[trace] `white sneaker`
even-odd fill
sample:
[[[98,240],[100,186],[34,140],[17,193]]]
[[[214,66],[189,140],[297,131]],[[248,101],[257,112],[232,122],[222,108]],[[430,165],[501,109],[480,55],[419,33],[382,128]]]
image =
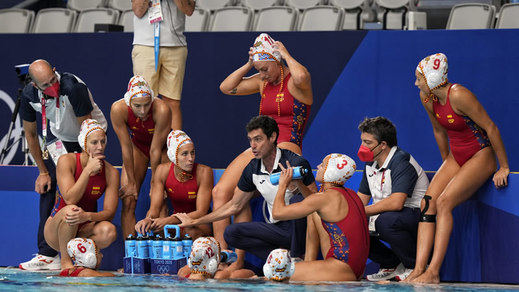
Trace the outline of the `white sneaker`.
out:
[[[402,273],[405,269],[403,265],[399,264],[396,268],[392,269],[380,269],[377,273],[366,276],[367,280],[376,282],[379,281],[388,280],[395,277],[397,275]]]
[[[396,280],[399,281],[404,281],[410,274],[413,270],[414,269],[408,269],[406,268],[403,272],[396,275],[395,276]]]
[[[57,270],[61,269],[60,257],[61,256],[57,255],[54,257],[50,257],[42,255],[36,254],[32,259],[26,262],[19,264],[19,268],[25,270],[33,271],[42,270]]]

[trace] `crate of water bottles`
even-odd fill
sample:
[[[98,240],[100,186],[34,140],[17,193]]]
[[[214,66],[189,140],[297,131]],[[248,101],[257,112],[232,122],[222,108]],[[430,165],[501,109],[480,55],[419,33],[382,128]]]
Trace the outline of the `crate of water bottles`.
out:
[[[180,230],[177,225],[166,225],[164,228],[164,238],[158,234],[154,236],[151,232],[145,235],[138,234],[136,238],[131,235],[125,240],[125,248],[124,269],[125,273],[140,274],[145,274],[149,273],[156,274],[168,274],[172,275],[177,274],[178,270],[186,264],[191,250],[192,240],[187,233],[182,240]],[[171,236],[169,232],[170,229],[175,229],[175,235]]]

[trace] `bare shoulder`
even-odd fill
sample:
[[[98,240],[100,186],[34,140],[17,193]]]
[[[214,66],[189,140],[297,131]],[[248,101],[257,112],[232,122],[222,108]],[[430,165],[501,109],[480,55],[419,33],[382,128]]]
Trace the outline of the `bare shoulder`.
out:
[[[211,172],[212,170],[212,168],[206,165],[202,164],[198,164],[197,167],[197,173]]]
[[[202,176],[200,175],[207,176],[211,176],[213,175],[212,170],[212,168],[206,165],[200,164],[198,164],[197,169],[197,176]]]
[[[451,87],[451,91],[449,96],[450,102],[453,107],[458,110],[463,114],[467,112],[467,109],[478,104],[479,103],[476,97],[470,90],[463,86],[458,84]]]
[[[166,163],[162,163],[157,166],[156,171],[157,174],[165,173],[169,172],[169,170],[171,166],[171,162],[164,162]]]
[[[126,104],[123,99],[119,99],[112,104],[111,108],[112,112],[119,112],[125,109],[126,108]]]
[[[118,177],[119,175],[119,173],[115,167],[111,164],[108,161],[104,160],[106,176],[107,178],[112,177]]]
[[[112,104],[112,105],[110,113],[112,120],[115,118],[117,119],[121,119],[126,120],[127,118],[127,106],[123,99],[120,99]]]
[[[58,160],[58,165],[64,166],[68,166],[76,164],[75,163],[75,159],[76,153],[66,153],[68,154],[61,155]]]
[[[468,89],[465,87],[459,84],[456,84],[452,86],[450,90],[451,90],[449,97],[451,100],[454,99],[458,99],[475,98],[474,94]]]

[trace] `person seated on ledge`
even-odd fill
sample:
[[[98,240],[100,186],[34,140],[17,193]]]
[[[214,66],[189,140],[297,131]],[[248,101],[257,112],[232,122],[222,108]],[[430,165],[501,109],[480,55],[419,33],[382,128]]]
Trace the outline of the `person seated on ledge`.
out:
[[[295,166],[300,166],[306,171],[301,179],[303,184],[316,191],[315,180],[309,164],[307,160],[291,151],[277,147],[277,138],[279,134],[279,129],[275,119],[263,115],[252,118],[246,126],[247,134],[252,152],[256,158],[252,159],[243,171],[232,200],[212,212],[198,219],[194,219],[182,213],[175,214],[182,222],[181,227],[189,227],[221,220],[240,213],[247,206],[257,191],[265,199],[270,215],[264,222],[236,222],[228,226],[224,233],[225,241],[232,247],[251,253],[265,261],[270,251],[278,247],[290,249],[293,256],[299,257],[304,254],[306,223],[306,219],[296,220],[277,220],[272,217],[272,206],[278,187],[272,184],[269,178],[272,173],[278,173],[282,170],[277,165],[289,162]],[[284,190],[286,203],[302,200],[302,195],[295,189]],[[228,268],[232,271],[242,269],[245,265],[244,254],[237,251],[238,260]]]
[[[195,148],[193,142],[186,133],[180,130],[172,130],[167,138],[167,152],[170,162],[160,164],[157,168],[153,178],[150,194],[151,201],[149,210],[145,218],[139,221],[135,226],[135,230],[141,234],[146,234],[148,230],[159,231],[163,230],[164,226],[170,224],[177,224],[181,223],[179,219],[175,217],[175,213],[186,213],[190,218],[195,219],[199,218],[207,214],[211,201],[211,192],[213,185],[213,173],[211,168],[205,165],[195,163]],[[204,224],[194,227],[187,228],[182,230],[183,233],[188,233],[193,239],[211,234],[211,228],[208,224]],[[164,192],[165,190],[173,208],[173,215],[166,217],[160,217],[160,211],[165,203],[164,198]]]
[[[121,148],[123,164],[121,178],[121,188],[119,192],[122,201],[121,224],[124,239],[133,232],[135,224],[135,208],[142,183],[146,175],[149,162],[153,176],[159,163],[167,161],[165,142],[170,129],[171,113],[166,103],[160,99],[155,97],[153,92],[144,78],[140,76],[135,76],[130,79],[127,91],[121,99],[112,104],[110,116],[114,130],[118,137]]]
[[[72,262],[67,252],[67,243],[76,236],[92,239],[98,248],[103,249],[109,246],[117,237],[116,227],[111,223],[116,211],[118,202],[119,173],[111,164],[104,160],[104,153],[106,145],[106,135],[105,130],[96,120],[86,119],[82,124],[78,139],[79,144],[83,150],[81,153],[70,153],[62,155],[58,160],[57,171],[57,181],[60,191],[53,210],[45,225],[44,232],[45,239],[52,248],[61,253],[61,269],[73,268]],[[103,210],[97,212],[97,200],[104,194]]]
[[[278,220],[287,220],[303,218],[315,212],[321,217],[322,224],[329,238],[329,247],[324,260],[303,261],[295,263],[290,277],[291,281],[358,281],[363,275],[369,251],[369,234],[366,215],[362,201],[354,191],[342,185],[353,175],[356,169],[356,163],[349,157],[342,154],[330,154],[324,158],[317,171],[316,180],[321,183],[321,192],[313,194],[301,181],[297,180],[292,181],[293,170],[288,162],[286,168],[280,165],[283,170],[280,177],[279,186],[274,202],[272,213],[273,217]],[[289,186],[296,186],[305,196],[304,201],[286,205],[285,200],[285,192]],[[273,279],[280,268],[272,265],[273,257],[284,255],[275,249],[268,257],[264,272],[267,277],[271,275],[269,279]],[[289,257],[287,252],[283,257]]]
[[[82,238],[74,238],[67,243],[67,253],[74,263],[74,267],[63,269],[59,275],[63,277],[112,277],[116,275],[108,272],[102,272],[96,271],[100,266],[103,256],[92,239]]]
[[[447,57],[442,52],[426,57],[419,63],[415,71],[416,80],[415,85],[420,90],[419,96],[433,127],[433,132],[440,151],[443,163],[434,176],[421,203],[422,213],[418,229],[416,267],[405,281],[415,283],[440,283],[440,268],[446,254],[453,226],[452,209],[469,199],[491,176],[496,188],[501,188],[507,186],[510,170],[505,147],[498,128],[472,92],[462,85],[450,83],[447,77],[448,67]],[[430,257],[433,246],[432,257]]]
[[[191,253],[188,259],[188,264],[180,269],[177,274],[178,276],[194,280],[203,280],[211,278],[218,279],[226,279],[230,277],[231,272],[227,269],[228,263],[225,261],[223,252],[221,250],[219,242],[214,237],[200,237],[193,242]],[[249,276],[253,275],[252,271]]]

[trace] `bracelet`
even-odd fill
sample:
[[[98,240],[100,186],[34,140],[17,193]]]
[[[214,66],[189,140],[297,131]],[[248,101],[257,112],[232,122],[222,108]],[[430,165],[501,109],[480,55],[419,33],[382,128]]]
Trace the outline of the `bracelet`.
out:
[[[49,175],[49,172],[40,172],[39,175]]]

